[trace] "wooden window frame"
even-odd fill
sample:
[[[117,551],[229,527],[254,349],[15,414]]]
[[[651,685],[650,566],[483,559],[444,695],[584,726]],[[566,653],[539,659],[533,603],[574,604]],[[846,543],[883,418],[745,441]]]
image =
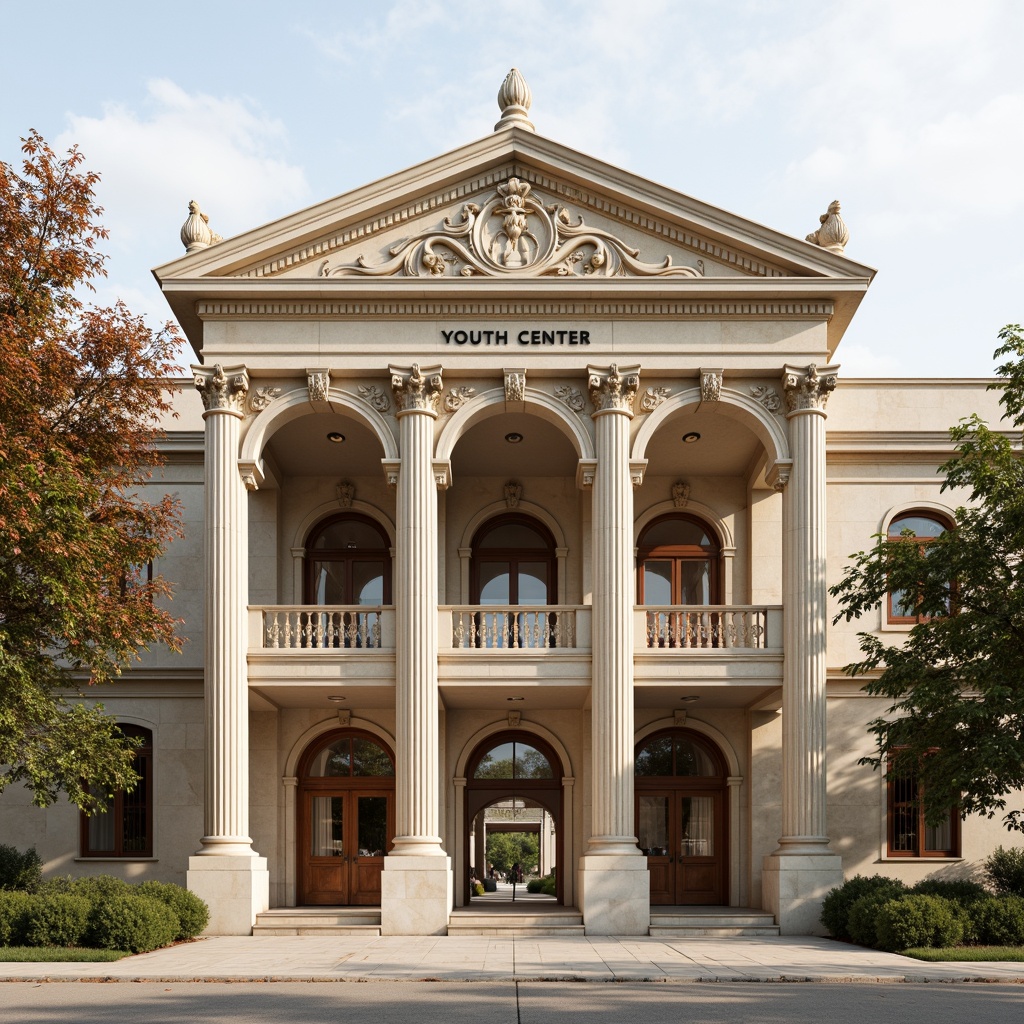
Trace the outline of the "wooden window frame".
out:
[[[681,588],[681,567],[683,562],[696,562],[705,560],[709,562],[709,606],[721,604],[724,591],[724,560],[721,553],[721,540],[712,525],[698,516],[686,513],[669,513],[657,517],[646,524],[638,539],[636,562],[637,570],[637,602],[641,607],[647,603],[644,591],[644,565],[647,560],[671,561],[672,565],[671,589],[675,598]],[[711,542],[710,550],[706,551],[697,545],[668,545],[644,546],[644,539],[651,530],[667,522],[687,522],[702,529]]]
[[[947,516],[935,510],[913,508],[901,511],[894,516],[887,527],[886,538],[887,542],[915,542],[922,551],[937,538],[931,537],[904,537],[899,533],[893,533],[893,526],[900,521],[910,517],[925,519],[935,523],[945,532],[955,529],[955,523]],[[886,594],[886,624],[898,626],[913,625],[920,621],[924,621],[928,618],[914,615],[904,616],[894,614],[892,591]]]
[[[381,524],[371,517],[360,513],[351,512],[334,514],[318,522],[308,535],[303,554],[303,576],[304,604],[316,606],[315,593],[314,562],[335,562],[344,564],[346,588],[352,597],[352,566],[354,562],[378,559],[383,562],[383,577],[382,606],[390,606],[392,602],[392,581],[393,571],[390,540]],[[316,541],[331,526],[342,521],[353,521],[372,527],[381,539],[383,545],[379,548],[355,548],[351,549],[315,548]],[[341,602],[345,606],[358,607],[355,601]]]
[[[127,860],[153,858],[153,774],[154,750],[152,730],[141,726],[118,723],[118,728],[127,736],[142,736],[144,744],[134,750],[135,762],[140,778],[137,788],[127,795],[123,789],[114,792],[112,805],[106,813],[111,815],[113,823],[113,850],[94,850],[90,848],[90,818],[84,812],[80,814],[80,854],[82,858],[122,859]],[[143,849],[125,851],[125,796],[137,797],[141,791],[145,833]]]
[[[886,857],[898,859],[948,859],[961,857],[961,839],[960,816],[955,806],[949,809],[950,848],[946,850],[925,850],[925,844],[927,835],[924,811],[924,786],[915,773],[908,773],[915,794],[914,799],[906,801],[898,800],[896,791],[897,781],[889,777],[886,784],[887,800]],[[907,842],[899,842],[897,835],[898,819],[909,809],[913,812],[915,823],[913,850],[903,849]]]

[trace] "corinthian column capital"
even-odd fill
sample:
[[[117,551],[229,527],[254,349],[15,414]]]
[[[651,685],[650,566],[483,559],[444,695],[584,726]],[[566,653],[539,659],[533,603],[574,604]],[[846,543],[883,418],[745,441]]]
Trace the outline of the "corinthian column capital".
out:
[[[782,384],[785,395],[788,415],[811,411],[824,411],[828,396],[836,387],[838,366],[826,366],[819,369],[814,363],[804,368],[787,365],[783,369]]]
[[[440,365],[421,369],[419,365],[414,363],[410,370],[390,365],[391,385],[395,397],[397,414],[419,411],[437,415],[442,389],[442,371]]]
[[[612,411],[625,412],[632,417],[635,399],[639,386],[639,366],[624,368],[620,371],[617,365],[613,364],[609,369],[588,365],[588,387],[591,401],[595,408],[595,415],[604,412]]]
[[[224,368],[218,363],[213,368],[197,365],[192,366],[194,374],[194,383],[202,398],[207,413],[216,411],[232,413],[240,417],[244,416],[244,407],[249,388],[249,376],[244,366]]]

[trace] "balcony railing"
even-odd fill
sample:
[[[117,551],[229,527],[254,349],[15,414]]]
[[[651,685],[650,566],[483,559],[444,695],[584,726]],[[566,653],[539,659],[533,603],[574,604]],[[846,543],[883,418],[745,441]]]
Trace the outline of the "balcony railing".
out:
[[[261,616],[261,648],[276,650],[332,650],[345,649],[378,650],[382,648],[382,620],[385,610],[379,607],[349,606],[293,606],[279,605],[250,609]]]
[[[576,649],[578,645],[589,646],[589,637],[584,645],[578,631],[577,613],[582,610],[574,606],[456,606],[448,609],[451,615],[451,648],[456,649]]]
[[[647,606],[637,610],[643,612],[645,624],[646,647],[653,650],[662,648],[707,650],[714,649],[762,649],[776,645],[769,633],[769,608],[762,606],[671,606],[657,607]]]

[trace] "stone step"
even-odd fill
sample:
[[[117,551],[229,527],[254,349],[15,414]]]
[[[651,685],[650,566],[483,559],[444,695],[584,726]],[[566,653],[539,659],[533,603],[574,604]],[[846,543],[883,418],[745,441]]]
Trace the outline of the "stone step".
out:
[[[449,918],[448,935],[529,936],[560,935],[585,935],[581,914],[575,911],[515,914],[507,912],[492,913],[463,911],[453,913]]]
[[[780,930],[772,914],[753,910],[737,909],[717,909],[712,911],[697,911],[658,913],[652,911],[649,934],[653,936],[670,937],[696,937],[705,936],[746,937],[780,935]]]
[[[254,935],[360,935],[377,936],[381,934],[381,917],[379,908],[298,907],[294,908],[275,908],[258,914],[253,931]]]

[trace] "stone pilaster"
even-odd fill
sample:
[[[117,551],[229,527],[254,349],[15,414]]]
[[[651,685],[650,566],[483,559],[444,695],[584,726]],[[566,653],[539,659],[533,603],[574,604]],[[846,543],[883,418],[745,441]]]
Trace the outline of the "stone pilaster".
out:
[[[835,367],[816,368],[813,364],[805,368],[785,366],[782,382],[787,404],[792,465],[783,493],[783,600],[785,608],[783,694],[782,796],[783,832],[777,851],[765,859],[763,879],[765,898],[785,934],[820,932],[820,902],[827,890],[842,881],[841,859],[828,850],[826,815],[826,543],[825,408],[828,395],[836,387]]]
[[[621,370],[614,365],[609,369],[588,366],[590,399],[594,407],[597,460],[593,481],[593,612],[591,834],[580,872],[581,905],[588,934],[647,934],[650,914],[648,873],[634,834],[633,617],[634,593],[633,538],[633,484],[629,455],[629,429],[639,382],[638,367]]]
[[[452,894],[450,860],[442,849],[439,824],[439,766],[437,671],[437,571],[438,549],[437,486],[433,462],[433,431],[442,389],[440,367],[421,370],[416,364],[410,370],[390,367],[400,432],[401,462],[397,475],[395,576],[396,648],[396,838],[382,877],[382,928],[385,934],[446,934]]]
[[[194,367],[196,386],[203,397],[205,428],[204,535],[205,549],[205,667],[204,678],[205,760],[204,834],[199,851],[189,862],[188,885],[211,905],[210,934],[249,934],[258,912],[269,905],[269,879],[266,860],[254,853],[249,832],[247,646],[247,494],[237,466],[240,428],[249,382],[245,367],[217,367]]]

